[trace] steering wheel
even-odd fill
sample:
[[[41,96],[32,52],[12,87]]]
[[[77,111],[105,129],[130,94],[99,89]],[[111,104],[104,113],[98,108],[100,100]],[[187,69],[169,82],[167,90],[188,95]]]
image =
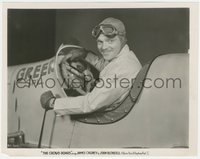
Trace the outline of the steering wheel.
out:
[[[63,78],[63,83],[65,86],[64,90],[67,95],[70,96],[75,96],[84,95],[92,91],[96,83],[97,78],[97,72],[99,75],[99,71],[91,64],[87,61],[85,59],[87,53],[81,51],[83,50],[79,49],[76,49],[78,48],[72,50],[64,56],[59,65],[61,77]]]

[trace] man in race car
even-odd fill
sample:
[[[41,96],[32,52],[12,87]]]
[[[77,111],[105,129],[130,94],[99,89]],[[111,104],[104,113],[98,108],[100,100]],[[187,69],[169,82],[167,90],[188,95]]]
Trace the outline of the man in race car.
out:
[[[42,106],[47,110],[52,109],[59,115],[72,114],[81,114],[93,112],[99,109],[110,107],[110,106],[119,104],[127,95],[130,90],[132,85],[130,81],[135,78],[141,68],[141,64],[135,55],[133,51],[130,50],[127,44],[126,31],[123,22],[115,18],[109,17],[104,20],[92,30],[92,36],[96,39],[98,51],[102,54],[102,58],[98,58],[94,56],[89,57],[85,58],[100,71],[99,79],[101,79],[96,85],[92,91],[80,96],[74,97],[57,98],[53,98],[46,103],[41,102]],[[44,93],[43,97],[46,95]]]

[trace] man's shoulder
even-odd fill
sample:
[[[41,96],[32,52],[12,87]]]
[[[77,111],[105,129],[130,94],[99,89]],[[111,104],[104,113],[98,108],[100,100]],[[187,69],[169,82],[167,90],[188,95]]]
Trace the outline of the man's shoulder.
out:
[[[135,73],[139,72],[142,67],[140,63],[139,62],[128,59],[127,60],[123,60],[119,61],[113,65],[112,64],[112,69],[110,69],[110,74],[111,72],[113,73],[124,76],[125,77],[134,75],[132,76],[135,76]]]
[[[117,61],[119,62],[122,67],[132,67],[140,69],[142,67],[140,62],[134,53],[135,52],[129,51],[127,54]]]

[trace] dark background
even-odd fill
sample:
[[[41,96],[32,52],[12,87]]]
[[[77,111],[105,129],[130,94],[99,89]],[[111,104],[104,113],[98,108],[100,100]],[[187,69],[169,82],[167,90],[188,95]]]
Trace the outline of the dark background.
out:
[[[153,8],[149,9],[67,9],[63,10],[54,9],[50,10],[46,9],[8,9],[8,66],[34,62],[47,59],[54,56],[60,44],[76,44],[87,48],[97,52],[95,39],[92,38],[91,33],[92,28],[106,18],[111,17],[117,18],[123,21],[126,27],[128,42],[129,47],[133,50],[141,62],[143,64],[155,57],[161,54],[174,53],[184,53],[188,52],[189,46],[189,8],[164,8],[160,9]]]

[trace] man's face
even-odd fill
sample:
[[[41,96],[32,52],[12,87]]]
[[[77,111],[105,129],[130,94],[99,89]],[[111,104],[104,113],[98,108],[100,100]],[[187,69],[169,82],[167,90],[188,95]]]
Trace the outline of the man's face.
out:
[[[97,39],[97,47],[99,51],[103,56],[104,59],[109,61],[116,57],[120,52],[122,47],[122,43],[119,38],[120,37],[116,36],[113,38],[109,38],[102,34],[100,34],[100,35]]]

